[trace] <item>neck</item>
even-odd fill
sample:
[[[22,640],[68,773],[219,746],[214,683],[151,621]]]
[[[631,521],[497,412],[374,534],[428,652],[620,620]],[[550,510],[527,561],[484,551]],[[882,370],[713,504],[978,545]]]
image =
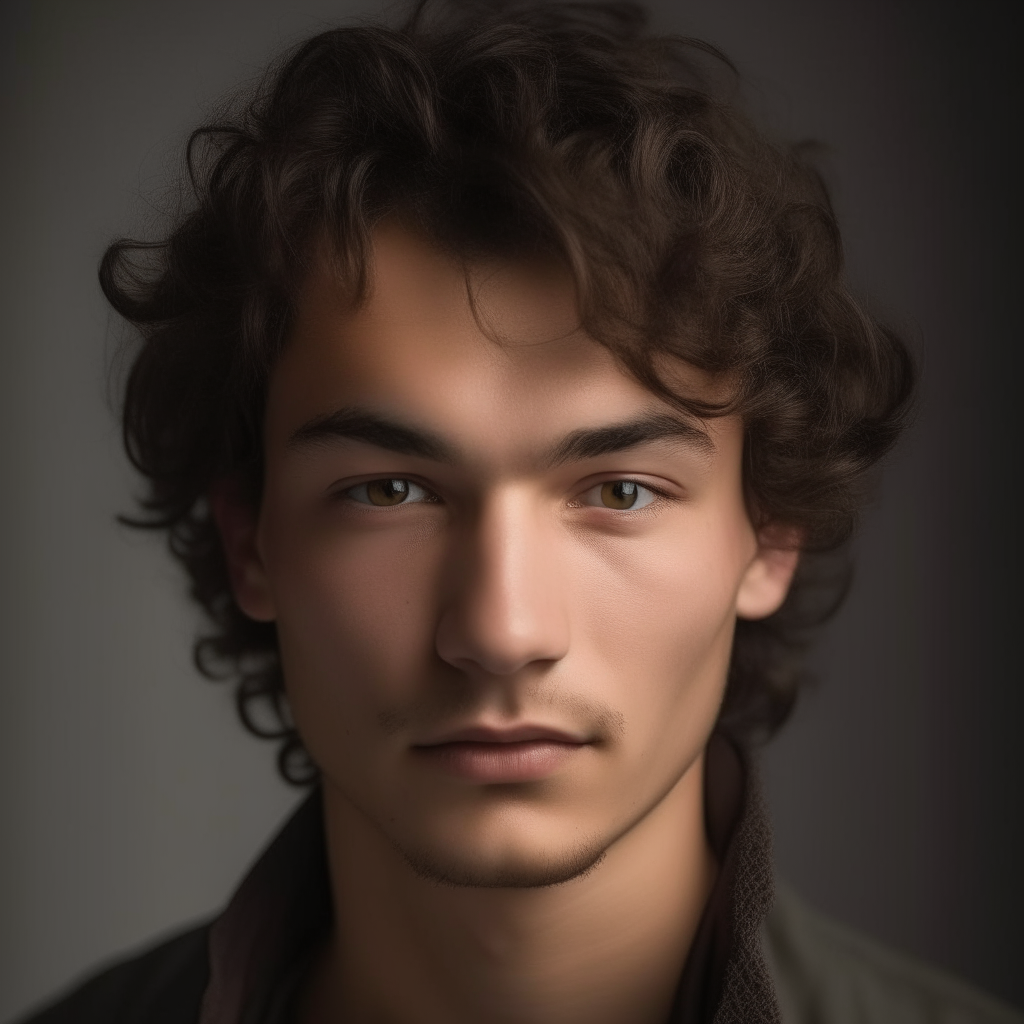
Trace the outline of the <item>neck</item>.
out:
[[[335,929],[309,981],[302,1016],[304,1024],[343,1020],[361,1024],[385,1020],[397,1024],[460,1024],[485,1020],[511,1024],[648,1024],[664,1022],[717,869],[704,830],[703,761],[701,757],[647,816],[609,847],[605,857],[588,873],[562,885],[529,889],[498,889],[446,886],[418,877],[376,828],[328,784],[324,790],[330,874],[335,903]]]

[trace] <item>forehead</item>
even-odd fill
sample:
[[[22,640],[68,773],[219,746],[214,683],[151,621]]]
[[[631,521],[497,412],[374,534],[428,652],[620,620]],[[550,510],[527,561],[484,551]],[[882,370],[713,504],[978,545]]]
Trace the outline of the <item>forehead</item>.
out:
[[[299,298],[293,330],[271,381],[267,420],[268,445],[278,444],[309,419],[347,406],[429,425],[459,441],[464,448],[483,445],[508,455],[542,444],[556,434],[670,409],[624,370],[611,353],[580,329],[573,282],[566,269],[552,261],[490,261],[465,265],[407,229],[391,224],[374,233],[365,300],[354,308],[347,292],[326,269],[310,278]],[[676,368],[689,390],[712,387],[690,368]]]

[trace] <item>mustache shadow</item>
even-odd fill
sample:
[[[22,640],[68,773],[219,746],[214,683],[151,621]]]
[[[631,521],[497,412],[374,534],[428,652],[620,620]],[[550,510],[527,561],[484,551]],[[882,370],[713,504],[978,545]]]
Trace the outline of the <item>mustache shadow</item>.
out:
[[[525,721],[550,725],[561,724],[594,736],[597,741],[616,739],[624,732],[626,720],[621,711],[577,692],[568,692],[534,682],[524,686],[504,681],[493,687],[474,680],[449,677],[439,681],[421,696],[407,703],[383,709],[376,716],[381,731],[389,736],[408,731],[432,730],[477,719],[485,712],[500,711],[500,717],[510,723]]]

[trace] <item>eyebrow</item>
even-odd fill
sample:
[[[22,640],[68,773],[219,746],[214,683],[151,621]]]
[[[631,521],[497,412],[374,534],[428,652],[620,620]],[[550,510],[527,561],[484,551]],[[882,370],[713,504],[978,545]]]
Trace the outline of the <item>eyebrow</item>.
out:
[[[457,449],[438,435],[426,430],[405,425],[401,423],[363,410],[347,408],[313,418],[294,432],[287,442],[288,449],[297,450],[327,446],[335,440],[354,440],[400,454],[411,455],[445,463],[455,463],[458,458]]]
[[[292,451],[327,446],[338,440],[354,440],[396,453],[415,456],[448,464],[458,463],[459,453],[457,447],[431,431],[409,425],[360,409],[345,408],[315,417],[297,429],[289,438],[286,446]],[[662,440],[678,440],[706,456],[713,455],[715,448],[710,436],[700,426],[677,417],[662,414],[645,416],[621,423],[573,431],[551,448],[543,461],[551,467],[624,451]]]
[[[669,439],[678,440],[708,457],[714,454],[715,446],[710,436],[698,425],[680,418],[662,414],[647,416],[617,424],[575,431],[566,436],[550,453],[548,459],[549,464],[555,466],[574,461],[581,461],[628,450],[657,441]]]

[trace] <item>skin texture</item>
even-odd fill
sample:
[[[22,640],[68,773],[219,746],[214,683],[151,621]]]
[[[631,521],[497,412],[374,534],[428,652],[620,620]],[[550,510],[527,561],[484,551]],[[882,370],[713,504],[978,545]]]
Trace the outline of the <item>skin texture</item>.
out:
[[[375,234],[368,298],[356,310],[327,270],[307,283],[290,341],[272,376],[267,404],[265,489],[258,516],[221,490],[213,496],[238,602],[250,617],[277,621],[289,700],[302,739],[322,770],[337,927],[308,983],[304,1021],[652,1022],[663,1020],[716,869],[703,829],[702,755],[721,702],[736,617],[769,615],[782,602],[796,563],[796,550],[765,544],[750,525],[741,490],[743,426],[735,416],[690,425],[626,374],[606,350],[578,330],[573,288],[557,265],[497,263],[464,268],[400,225],[387,225]],[[721,386],[681,364],[671,369],[681,385],[715,395]],[[582,433],[638,421],[648,425],[628,437]]]

